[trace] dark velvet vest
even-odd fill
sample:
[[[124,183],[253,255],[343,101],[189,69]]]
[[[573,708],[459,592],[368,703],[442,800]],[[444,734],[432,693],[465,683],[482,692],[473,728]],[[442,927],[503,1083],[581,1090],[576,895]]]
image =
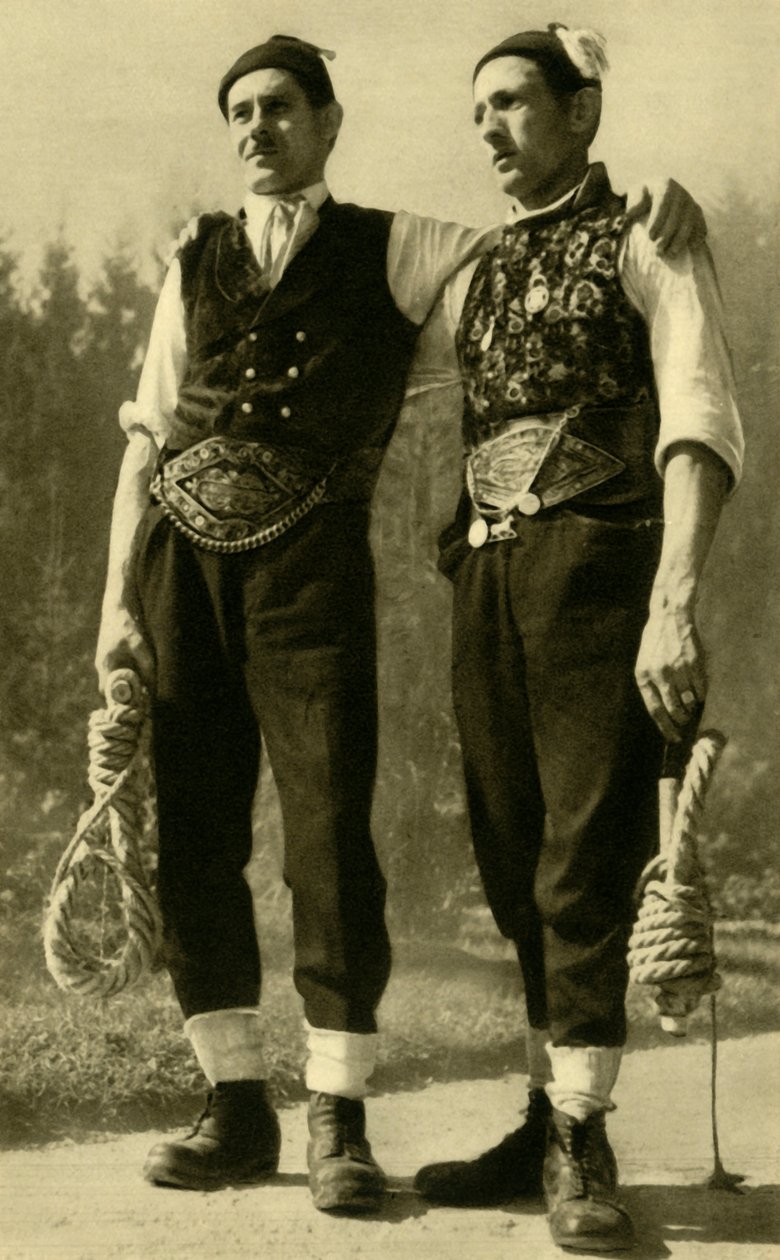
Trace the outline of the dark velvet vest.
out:
[[[632,485],[649,486],[658,480],[651,462],[659,423],[646,324],[624,294],[617,272],[618,249],[625,224],[624,201],[613,194],[602,166],[592,167],[577,200],[555,212],[505,228],[499,243],[479,262],[467,296],[456,341],[465,389],[464,438],[467,452],[505,431],[512,421],[528,416],[545,416],[575,408],[581,412],[568,422],[566,431],[632,463]],[[610,484],[610,493],[620,492],[622,476]]]
[[[180,250],[187,345],[187,366],[167,447],[180,451],[212,435],[264,442],[280,450],[290,449],[310,459],[313,467],[361,450],[382,448],[389,439],[403,398],[405,381],[419,329],[397,310],[388,286],[385,266],[392,214],[327,201],[320,209],[318,229],[289,265],[276,289],[267,291],[240,219],[221,213],[200,217],[198,236]]]

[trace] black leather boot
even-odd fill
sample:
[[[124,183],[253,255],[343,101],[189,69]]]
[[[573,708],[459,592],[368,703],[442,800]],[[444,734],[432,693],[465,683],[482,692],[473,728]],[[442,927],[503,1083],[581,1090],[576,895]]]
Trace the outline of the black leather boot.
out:
[[[146,1179],[156,1184],[201,1190],[215,1189],[235,1183],[258,1180],[275,1175],[278,1165],[281,1137],[277,1116],[267,1097],[264,1081],[242,1080],[217,1084],[208,1096],[206,1108],[190,1134],[177,1141],[158,1143],[149,1153],[144,1169]]]
[[[544,1185],[549,1225],[554,1242],[561,1247],[582,1251],[605,1252],[628,1249],[633,1246],[634,1236],[630,1217],[617,1201],[617,1164],[607,1138],[604,1111],[595,1113],[582,1122],[553,1108],[549,1124],[547,1150],[544,1165]]]
[[[374,1159],[365,1132],[365,1110],[363,1102],[325,1093],[316,1093],[311,1096],[308,1113],[309,1139],[307,1154],[310,1187],[315,1207],[323,1211],[358,1213],[373,1211],[379,1206],[386,1184],[385,1175]]]
[[[468,1207],[496,1206],[521,1196],[540,1195],[542,1191],[542,1175],[550,1104],[544,1089],[532,1089],[529,1093],[529,1102],[524,1124],[508,1135],[497,1145],[471,1161],[452,1161],[427,1165],[418,1171],[413,1187],[428,1201],[442,1205]]]

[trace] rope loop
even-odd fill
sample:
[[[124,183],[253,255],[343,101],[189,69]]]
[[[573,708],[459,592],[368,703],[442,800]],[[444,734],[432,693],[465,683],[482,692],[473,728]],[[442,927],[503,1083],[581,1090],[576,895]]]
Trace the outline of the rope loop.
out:
[[[638,885],[639,910],[629,945],[628,960],[631,977],[635,983],[658,986],[656,1001],[664,1028],[679,1035],[685,1030],[684,1021],[705,994],[715,992],[721,985],[714,957],[713,913],[697,848],[697,839],[706,793],[726,741],[720,731],[703,732],[694,745],[680,790],[667,849],[648,863]]]
[[[88,781],[95,800],[83,814],[55,872],[43,924],[44,950],[48,969],[60,989],[107,998],[136,982],[145,971],[153,967],[160,949],[162,934],[160,915],[151,881],[156,832],[153,783],[149,755],[149,725],[146,693],[136,672],[123,668],[110,674],[106,689],[107,705],[90,714],[87,739],[89,752]],[[115,884],[115,897],[122,921],[118,944],[109,956],[104,956],[103,924],[90,923],[91,933],[100,937],[97,945],[75,926],[78,913],[84,917],[89,898],[103,877],[103,898],[108,878]]]

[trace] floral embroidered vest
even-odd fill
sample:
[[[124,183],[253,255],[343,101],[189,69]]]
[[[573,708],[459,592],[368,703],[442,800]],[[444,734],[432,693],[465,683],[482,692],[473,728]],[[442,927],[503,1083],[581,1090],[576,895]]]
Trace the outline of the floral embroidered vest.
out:
[[[582,408],[570,431],[609,449],[609,439],[604,443],[603,409],[616,425],[640,424],[649,432],[636,435],[631,445],[642,449],[642,461],[651,461],[658,419],[648,337],[643,320],[625,295],[617,273],[617,258],[625,222],[624,201],[613,193],[602,167],[592,167],[579,199],[551,214],[506,227],[498,244],[479,262],[467,296],[456,340],[466,399],[463,424],[465,446],[469,452],[504,431],[512,419]],[[597,440],[588,429],[588,407],[603,412]]]

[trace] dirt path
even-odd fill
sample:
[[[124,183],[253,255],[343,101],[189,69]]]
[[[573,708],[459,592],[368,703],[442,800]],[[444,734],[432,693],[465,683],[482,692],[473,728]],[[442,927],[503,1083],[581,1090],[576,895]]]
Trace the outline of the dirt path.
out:
[[[305,1112],[301,1106],[282,1113],[284,1140],[280,1175],[266,1186],[204,1194],[164,1190],[146,1185],[138,1172],[155,1134],[136,1134],[78,1146],[66,1145],[0,1154],[0,1257],[4,1260],[176,1260],[200,1256],[213,1260],[461,1260],[542,1260],[563,1255],[550,1243],[541,1203],[480,1212],[430,1209],[410,1191],[411,1176],[421,1163],[453,1154],[474,1154],[511,1128],[523,1081],[515,1079],[434,1085],[423,1092],[374,1098],[369,1103],[373,1146],[392,1179],[386,1209],[374,1219],[332,1219],[312,1209],[305,1181]],[[639,1226],[643,1242],[632,1255],[638,1260],[675,1256],[676,1260],[759,1260],[780,1255],[780,1034],[770,1034],[721,1045],[719,1114],[723,1160],[728,1170],[745,1174],[747,1193],[738,1197],[701,1188],[713,1165],[709,1129],[708,1050],[704,1044],[681,1044],[627,1055],[610,1132],[619,1158],[626,1199]]]

